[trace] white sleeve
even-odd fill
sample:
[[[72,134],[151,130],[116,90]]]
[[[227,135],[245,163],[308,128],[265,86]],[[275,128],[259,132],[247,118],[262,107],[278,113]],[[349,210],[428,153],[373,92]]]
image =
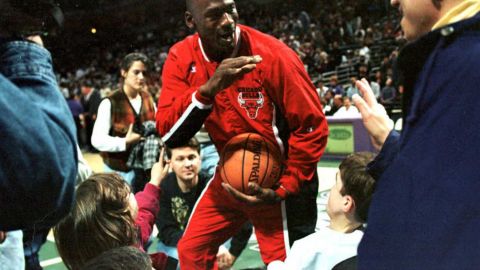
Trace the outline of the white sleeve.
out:
[[[87,162],[84,158],[78,144],[77,145],[78,164],[77,177],[77,185],[86,180],[93,172],[91,168]]]
[[[103,99],[99,106],[97,116],[93,130],[91,140],[92,144],[97,150],[107,152],[122,152],[126,150],[126,139],[121,137],[115,137],[108,135],[111,127],[111,101],[107,98]]]
[[[285,266],[284,262],[277,260],[270,262],[267,267],[267,270],[287,270],[286,265]]]

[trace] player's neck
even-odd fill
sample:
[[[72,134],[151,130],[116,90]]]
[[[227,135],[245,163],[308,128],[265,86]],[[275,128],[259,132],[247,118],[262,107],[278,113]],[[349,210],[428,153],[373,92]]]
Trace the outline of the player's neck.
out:
[[[224,59],[229,58],[232,53],[221,52],[209,50],[206,48],[205,47],[205,52],[210,61],[218,63],[222,62]]]

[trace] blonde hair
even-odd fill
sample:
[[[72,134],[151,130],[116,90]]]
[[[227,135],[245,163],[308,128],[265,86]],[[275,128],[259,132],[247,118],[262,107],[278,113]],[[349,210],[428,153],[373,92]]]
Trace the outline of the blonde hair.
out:
[[[118,247],[134,245],[137,243],[137,231],[134,219],[130,210],[129,201],[130,191],[129,187],[121,176],[115,173],[100,173],[91,176],[79,185],[76,191],[76,197],[72,211],[54,227],[54,234],[57,247],[60,255],[66,266],[70,269],[79,269],[89,260],[95,257],[105,251]]]

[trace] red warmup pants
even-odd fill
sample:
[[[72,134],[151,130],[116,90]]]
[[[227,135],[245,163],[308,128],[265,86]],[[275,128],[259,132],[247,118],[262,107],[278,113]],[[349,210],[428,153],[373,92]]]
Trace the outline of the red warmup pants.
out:
[[[182,270],[214,269],[218,247],[235,234],[247,220],[251,221],[254,227],[262,259],[266,265],[274,260],[284,260],[289,247],[286,217],[284,202],[268,205],[249,205],[238,201],[221,186],[221,180],[218,173],[205,189],[195,206],[183,236],[178,244],[178,251],[180,266]]]

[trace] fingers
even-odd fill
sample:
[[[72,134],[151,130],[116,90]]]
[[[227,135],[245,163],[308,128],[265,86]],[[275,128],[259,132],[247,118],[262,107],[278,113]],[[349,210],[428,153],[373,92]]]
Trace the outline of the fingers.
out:
[[[352,97],[352,99],[356,107],[359,111],[362,116],[363,119],[366,119],[369,114],[370,116],[371,110],[364,100],[358,94],[354,94]]]
[[[163,169],[162,174],[165,175],[168,173],[170,166],[170,161],[168,161],[163,165]]]
[[[159,163],[163,164],[165,149],[165,147],[161,147],[160,154],[158,160]]]
[[[356,81],[356,85],[360,92],[361,92],[364,99],[368,106],[372,107],[376,105],[377,103],[375,96],[373,93],[373,91],[370,86],[368,82],[364,77],[362,80],[358,81]]]
[[[247,195],[237,190],[227,183],[222,182],[222,185],[227,192],[228,192],[238,200],[249,204],[253,204],[258,203],[259,200],[256,197]]]
[[[263,192],[263,188],[260,187],[257,183],[253,182],[249,182],[248,186],[249,194],[254,195],[254,196],[258,194],[259,195],[261,195]]]
[[[230,58],[226,59],[221,63],[227,65],[228,65],[231,67],[237,67],[237,68],[250,64],[256,64],[261,62],[262,60],[261,56],[257,55],[253,55],[255,56],[242,56],[234,58]]]
[[[222,63],[226,68],[229,71],[230,75],[243,74],[247,73],[251,71],[256,68],[256,64],[262,62],[262,58],[258,55],[254,55],[256,56],[243,56],[235,58],[231,58],[225,59]]]

